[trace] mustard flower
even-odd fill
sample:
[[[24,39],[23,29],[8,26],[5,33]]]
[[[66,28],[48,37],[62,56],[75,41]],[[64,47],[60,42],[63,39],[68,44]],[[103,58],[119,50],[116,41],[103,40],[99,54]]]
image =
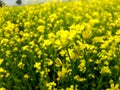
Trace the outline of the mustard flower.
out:
[[[48,90],[52,90],[52,88],[56,86],[56,83],[54,82],[48,82],[50,83],[46,83],[46,85],[48,88]]]
[[[44,31],[45,27],[43,26],[38,26],[37,29],[38,32],[43,33],[44,33],[45,29]]]
[[[38,22],[41,24],[45,24],[45,21],[43,19],[39,19]]]
[[[64,90],[74,90],[74,85],[70,85],[70,87],[68,87]],[[78,85],[75,85],[75,90],[78,90],[78,87],[77,89]]]
[[[63,56],[67,53],[66,52],[65,50],[61,50],[60,53],[61,56]]]
[[[9,50],[6,51],[6,56],[9,57],[11,53],[11,51]]]
[[[19,62],[17,66],[18,66],[18,67],[23,69],[25,64],[21,61],[22,62]]]
[[[1,41],[1,44],[6,44],[10,41],[6,38],[3,38]]]
[[[7,72],[5,76],[6,77],[10,76],[10,73]]]
[[[4,70],[1,66],[0,69],[0,73],[5,72],[7,71],[5,70]]]
[[[41,71],[40,74],[42,76],[42,78],[45,73],[45,71]]]
[[[47,63],[48,66],[51,66],[53,64],[53,60],[49,59]]]
[[[120,85],[118,84],[111,83],[110,88],[105,89],[108,90],[120,90],[120,87],[119,89]]]
[[[35,69],[36,67],[36,71],[37,73],[39,69],[40,71],[41,67],[41,62],[35,62],[34,67]]]
[[[58,67],[62,66],[63,65],[61,59],[60,58],[56,58],[55,61],[55,66]]]
[[[18,48],[16,47],[14,47],[13,51],[18,51]]]
[[[25,51],[29,50],[28,47],[30,46],[26,45],[22,47],[22,50]]]
[[[64,78],[68,72],[67,73],[67,68],[63,67],[62,66],[62,71],[58,71],[57,73],[58,77],[57,80],[60,80],[60,78]]]
[[[3,87],[0,87],[0,90],[7,90]]]
[[[88,40],[92,35],[92,30],[86,30],[82,32],[82,35],[83,39]]]
[[[110,71],[109,66],[103,66],[101,69],[100,73],[103,74],[108,73],[106,74],[111,74],[111,69]]]
[[[83,58],[83,60],[80,60],[80,64],[78,66],[79,70],[84,73],[86,70],[86,62]]]
[[[76,81],[83,82],[87,80],[85,78],[81,78],[79,75],[75,75],[74,78]]]
[[[26,73],[24,76],[25,79],[28,79],[29,77],[28,73],[27,75]]]
[[[0,65],[3,63],[4,59],[0,59]]]

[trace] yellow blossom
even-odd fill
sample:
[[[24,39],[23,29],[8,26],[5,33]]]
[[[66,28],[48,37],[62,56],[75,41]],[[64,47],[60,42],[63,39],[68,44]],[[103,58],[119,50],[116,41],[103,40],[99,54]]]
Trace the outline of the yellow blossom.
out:
[[[34,67],[34,68],[39,69],[41,68],[41,62],[35,62]]]
[[[119,84],[116,84],[116,86],[113,82],[110,86],[110,88],[105,89],[108,90],[120,90],[119,88]]]
[[[51,66],[53,64],[53,60],[48,59],[50,60],[47,62],[48,66]]]
[[[29,77],[28,73],[27,75],[26,73],[24,76],[25,79],[28,79]]]
[[[6,51],[6,56],[9,57],[11,53],[11,51],[9,50]]]
[[[75,75],[74,78],[76,81],[82,82],[86,80],[85,78],[81,78],[79,75]]]
[[[22,47],[23,52],[24,51],[29,49],[27,48],[30,46],[26,45]]]
[[[56,63],[55,66],[58,67],[62,66],[62,62],[60,58],[56,58],[55,63]]]
[[[3,87],[0,87],[0,90],[7,90]]]
[[[45,73],[45,71],[42,71],[40,73],[42,77]]]
[[[4,60],[5,59],[0,59],[0,66]]]
[[[75,54],[73,49],[68,49],[69,54],[71,59],[74,59],[75,58]]]
[[[66,72],[67,74],[67,69],[64,67],[62,67],[62,71],[58,71],[57,73],[58,77],[57,80],[59,80],[61,78],[65,77]]]
[[[109,68],[109,66],[103,66],[101,69],[100,73],[103,74],[107,73],[111,74],[111,72]]]
[[[60,53],[61,56],[64,56],[66,52],[64,51],[66,50],[61,50]]]
[[[10,76],[10,73],[6,73],[5,77],[6,77]]]
[[[78,67],[81,72],[85,72],[86,70],[86,62],[83,58],[83,60],[80,60],[80,65],[79,63]]]
[[[1,66],[0,69],[0,73],[5,72],[6,72]]]
[[[24,64],[25,65],[22,61],[20,62],[19,62],[17,66],[20,68],[24,68]]]
[[[82,35],[83,39],[88,40],[92,35],[92,31],[90,30],[87,30],[83,31]]]
[[[44,33],[44,28],[46,27],[42,26],[38,26],[37,28],[38,32],[43,33]]]
[[[56,83],[54,82],[48,82],[50,83],[46,83],[46,85],[48,88],[48,90],[52,90],[52,88],[56,86]]]

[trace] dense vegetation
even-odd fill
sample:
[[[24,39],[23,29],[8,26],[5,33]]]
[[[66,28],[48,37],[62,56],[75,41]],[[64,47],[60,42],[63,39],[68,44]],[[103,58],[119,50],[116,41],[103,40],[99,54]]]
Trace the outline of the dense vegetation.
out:
[[[0,90],[119,90],[120,88],[120,0],[92,0],[87,2],[60,2],[50,3],[48,2],[43,4],[37,5],[33,5],[10,7],[4,7],[0,8],[0,86]]]

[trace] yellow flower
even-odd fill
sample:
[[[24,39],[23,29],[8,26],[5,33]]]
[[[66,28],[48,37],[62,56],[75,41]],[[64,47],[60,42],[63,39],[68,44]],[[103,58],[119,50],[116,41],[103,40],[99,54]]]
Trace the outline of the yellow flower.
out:
[[[3,87],[0,87],[0,90],[7,90]]]
[[[90,24],[93,25],[99,23],[99,19],[90,19]]]
[[[10,41],[6,38],[3,38],[1,41],[1,44],[6,44]]]
[[[94,37],[92,41],[94,42],[92,43],[103,43],[104,42],[103,38],[105,37],[100,36],[102,37],[97,37],[99,36],[95,37]]]
[[[19,49],[16,47],[14,47],[13,51],[17,51]]]
[[[6,72],[1,66],[0,69],[0,73],[5,72]]]
[[[54,90],[52,88],[56,86],[56,83],[54,82],[48,82],[50,83],[46,83],[46,85],[48,88],[48,90]]]
[[[40,58],[42,54],[42,51],[40,49],[38,52],[37,50],[38,58]]]
[[[6,56],[9,57],[11,53],[11,51],[9,50],[6,51]]]
[[[33,41],[29,42],[29,43],[31,46],[32,49],[35,45],[35,42]]]
[[[4,60],[5,59],[0,59],[0,66]]]
[[[38,32],[43,33],[44,33],[44,31],[45,27],[43,26],[38,26],[37,29]]]
[[[48,39],[49,40],[44,40],[43,47],[48,46],[52,44],[52,42]]]
[[[21,57],[24,58],[28,57],[27,56],[23,54]]]
[[[84,73],[86,70],[86,61],[84,60],[80,60],[80,65],[79,63],[78,67],[80,70],[80,71]]]
[[[120,35],[120,29],[116,31],[116,35]]]
[[[48,66],[51,66],[53,64],[53,60],[48,59],[50,60],[47,62]]]
[[[70,40],[74,40],[72,39],[76,36],[77,32],[76,30],[70,30],[70,32],[68,38]]]
[[[38,42],[40,42],[44,40],[44,35],[41,35],[38,40]]]
[[[73,59],[74,61],[75,57],[74,49],[68,49],[69,54],[71,59]]]
[[[109,63],[110,62],[106,61],[105,60],[104,65],[109,65]]]
[[[119,88],[119,84],[116,84],[116,86],[113,82],[110,86],[110,88],[105,89],[108,90],[120,90]]]
[[[103,66],[101,69],[100,73],[103,74],[107,73],[111,74],[111,72],[109,68],[109,66]]]
[[[62,71],[58,71],[57,73],[58,77],[57,80],[61,80],[59,79],[62,78],[66,76],[65,74],[67,74],[67,69],[64,67],[62,67]]]
[[[64,56],[66,52],[64,51],[66,50],[61,50],[60,53],[61,56]]]
[[[34,68],[39,69],[41,68],[41,62],[37,62],[34,64]]]
[[[26,73],[24,76],[25,79],[28,79],[29,77],[28,73],[27,75]]]
[[[25,22],[24,25],[25,28],[29,28],[31,24],[29,23],[31,22]]]
[[[75,89],[74,89],[74,85],[70,85],[70,87],[67,87],[65,90],[79,90],[77,89],[78,85],[75,85]]]
[[[51,23],[55,21],[56,18],[57,20],[57,16],[56,13],[54,13],[50,15],[49,18],[49,19]]]
[[[66,40],[68,38],[69,34],[70,33],[66,30],[60,30],[60,34],[61,40],[65,40],[64,39]],[[58,30],[58,32],[59,32],[59,31]]]
[[[57,2],[57,0],[53,0],[53,2]]]
[[[38,22],[41,24],[45,24],[45,21],[43,19],[39,19]]]
[[[82,82],[86,80],[87,79],[79,77],[79,75],[75,75],[74,78],[76,81]]]
[[[11,73],[6,73],[5,77],[8,77],[10,74]]]
[[[25,65],[22,61],[18,63],[18,67],[20,68],[24,68],[24,64]]]
[[[95,75],[92,73],[90,73],[89,76],[91,78],[95,78]]]
[[[55,63],[56,63],[55,66],[58,67],[62,66],[62,62],[60,58],[56,58]]]
[[[94,60],[93,59],[89,59],[89,62],[94,62]]]
[[[45,71],[41,71],[40,74],[42,77],[45,73]]]
[[[22,47],[23,52],[24,51],[29,49],[27,48],[30,46],[26,45]]]
[[[82,32],[82,35],[83,39],[88,40],[92,35],[92,30],[86,30]]]
[[[62,42],[58,39],[56,40],[55,41],[55,46],[53,47],[56,47],[60,50],[62,47]]]

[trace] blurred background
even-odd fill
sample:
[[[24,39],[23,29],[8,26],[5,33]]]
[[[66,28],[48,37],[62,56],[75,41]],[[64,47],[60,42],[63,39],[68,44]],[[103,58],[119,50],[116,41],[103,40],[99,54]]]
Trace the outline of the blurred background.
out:
[[[1,2],[6,3],[4,4],[8,6],[19,5],[25,5],[30,4],[43,3],[47,1],[48,0],[0,0]],[[63,1],[70,1],[68,0],[61,0]],[[56,0],[59,1],[60,1],[60,0]],[[53,0],[49,0],[51,1]]]

